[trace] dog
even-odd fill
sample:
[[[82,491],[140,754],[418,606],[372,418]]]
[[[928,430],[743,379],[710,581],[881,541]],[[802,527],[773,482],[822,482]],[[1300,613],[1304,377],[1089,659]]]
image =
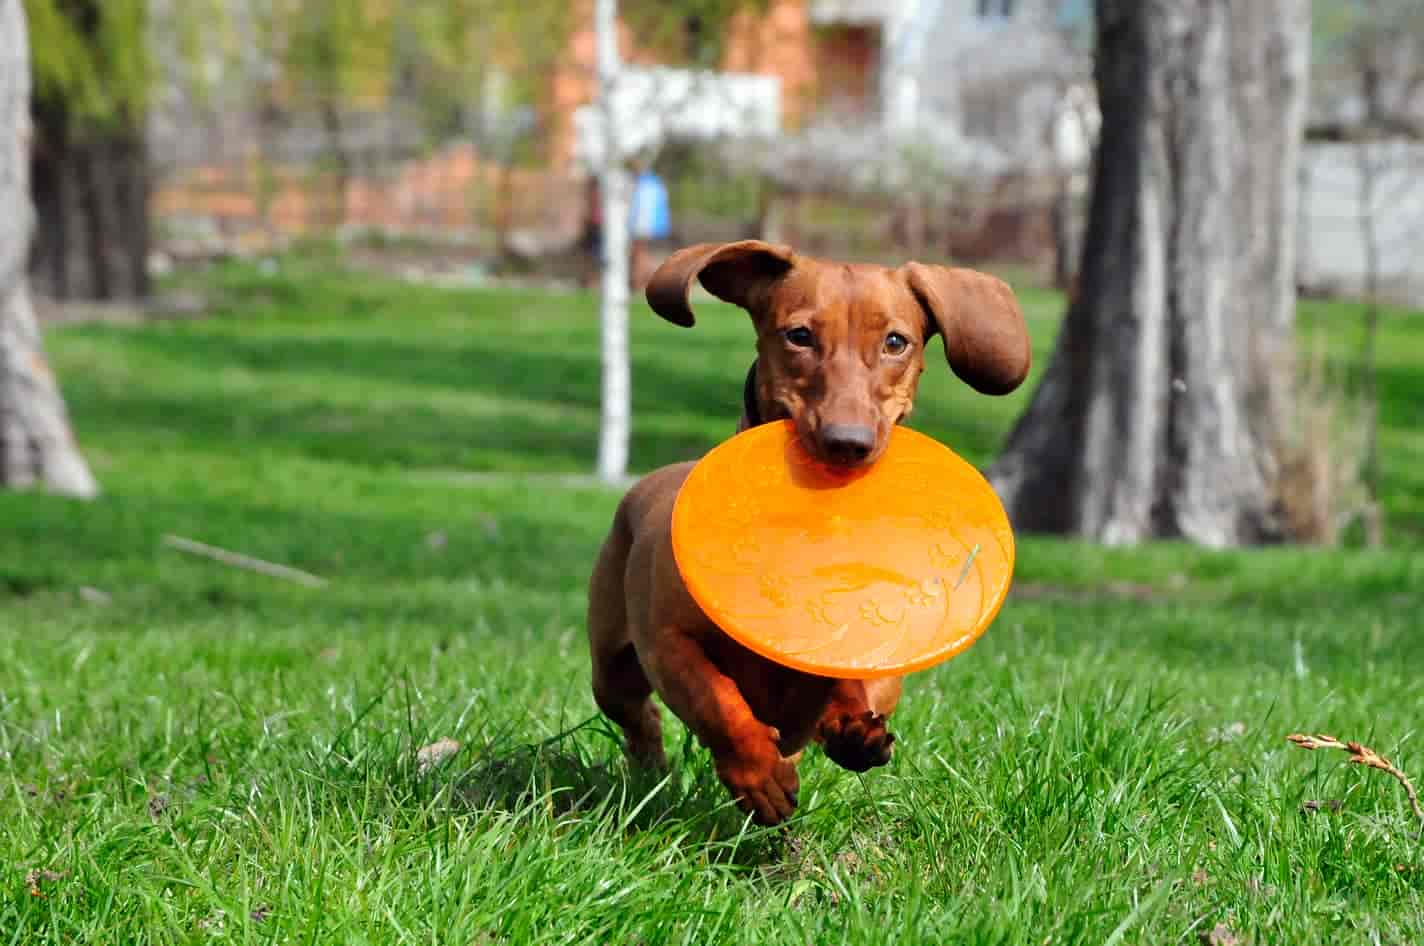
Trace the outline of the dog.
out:
[[[910,262],[896,269],[876,265],[835,263],[800,255],[788,247],[752,240],[691,246],[674,253],[654,272],[645,294],[655,313],[681,327],[695,324],[688,294],[693,282],[749,313],[757,334],[757,355],[744,384],[744,409],[737,430],[789,417],[805,450],[827,464],[846,469],[875,463],[886,449],[892,431],[912,410],[928,340],[939,335],[954,374],[981,393],[1000,396],[1017,388],[1030,369],[1030,343],[1022,314],[1011,288],[994,277],[970,270]],[[712,755],[718,777],[743,809],[762,825],[777,825],[795,812],[799,783],[796,767],[803,749],[814,740],[837,765],[859,773],[890,761],[895,738],[886,725],[901,696],[901,679],[845,680],[804,674],[759,656],[727,637],[696,605],[681,579],[670,540],[673,502],[693,462],[659,468],[636,483],[622,499],[590,577],[588,619],[593,691],[598,708],[624,731],[626,753],[636,765],[666,767],[660,716],[653,693],[683,721]]]

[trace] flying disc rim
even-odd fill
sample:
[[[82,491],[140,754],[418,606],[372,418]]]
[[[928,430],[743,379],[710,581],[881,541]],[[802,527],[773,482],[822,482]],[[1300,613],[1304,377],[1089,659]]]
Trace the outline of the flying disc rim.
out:
[[[863,476],[890,475],[899,454],[937,455],[951,481],[945,492],[963,493],[966,489],[978,495],[978,508],[989,510],[992,522],[981,523],[985,529],[992,529],[1001,551],[1003,567],[992,587],[984,578],[986,599],[973,626],[939,633],[936,645],[910,657],[882,666],[851,665],[789,653],[731,619],[719,605],[714,579],[696,568],[699,524],[690,519],[692,504],[687,498],[699,489],[716,487],[722,482],[708,476],[730,452],[747,446],[747,440],[760,441],[782,450],[796,437],[792,421],[778,421],[750,428],[721,443],[696,463],[679,489],[672,512],[671,543],[674,560],[691,598],[714,624],[736,642],[767,659],[790,668],[813,675],[847,679],[871,679],[904,675],[933,667],[963,653],[982,637],[998,616],[1012,583],[1016,557],[1015,539],[1003,506],[991,485],[976,468],[949,447],[928,436],[905,427],[896,427],[884,456]]]

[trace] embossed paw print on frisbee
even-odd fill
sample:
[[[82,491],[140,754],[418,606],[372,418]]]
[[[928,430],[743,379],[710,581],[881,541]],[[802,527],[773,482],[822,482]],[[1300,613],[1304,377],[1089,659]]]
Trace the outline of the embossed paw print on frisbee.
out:
[[[867,469],[843,472],[822,465],[803,449],[789,420],[752,427],[715,448],[694,467],[677,496],[672,519],[673,554],[686,585],[699,606],[728,635],[763,656],[807,673],[859,679],[904,674],[939,664],[969,647],[995,619],[1010,586],[1016,548],[1007,516],[991,486],[973,466],[933,438],[897,426],[882,458]]]

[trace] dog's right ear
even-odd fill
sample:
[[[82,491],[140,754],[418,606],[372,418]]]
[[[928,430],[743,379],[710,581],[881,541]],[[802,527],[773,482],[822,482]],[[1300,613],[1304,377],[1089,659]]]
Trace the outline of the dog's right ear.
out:
[[[794,253],[789,247],[751,240],[723,244],[707,243],[690,246],[674,253],[654,273],[646,289],[646,297],[653,310],[667,320],[683,327],[691,327],[696,323],[688,298],[694,277],[715,296],[749,311],[756,309],[760,298],[770,284],[785,274],[794,265]]]

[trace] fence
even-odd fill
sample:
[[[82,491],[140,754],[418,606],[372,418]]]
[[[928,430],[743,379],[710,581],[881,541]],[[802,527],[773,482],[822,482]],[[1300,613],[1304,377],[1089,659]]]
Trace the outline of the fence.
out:
[[[1307,145],[1302,162],[1298,251],[1299,283],[1309,292],[1362,295],[1372,277],[1381,296],[1406,304],[1424,306],[1424,189],[1424,144],[1404,140],[1367,143],[1324,143]]]
[[[331,103],[305,110],[274,99],[238,74],[229,95],[200,105],[177,90],[160,97],[153,138],[159,174],[153,196],[160,242],[174,256],[253,250],[297,236],[366,231],[454,244],[473,256],[516,256],[533,262],[578,251],[590,211],[587,176],[575,157],[575,112],[593,96],[591,37],[577,5],[559,64],[546,76],[515,74],[473,90],[453,120],[432,124],[418,88],[387,82],[393,91],[378,101]],[[938,168],[944,186],[933,186],[917,171],[902,185],[859,187],[854,166],[808,177],[767,152],[767,141],[673,139],[650,158],[670,187],[674,243],[755,236],[789,240],[810,251],[870,257],[1005,258],[1047,262],[1053,254],[1053,208],[1062,180],[1053,170],[1004,152],[991,168],[968,159],[993,148],[992,133],[976,144],[955,136],[935,138],[965,158]],[[903,63],[891,70],[893,4],[830,5],[812,0],[766,0],[722,23],[720,66],[758,77],[742,84],[754,91],[773,81],[779,91],[781,140],[804,136],[828,115],[849,116],[866,132],[867,160],[877,160],[885,82],[907,74]],[[983,32],[985,49],[1022,47],[1013,30],[1048,49],[1055,40],[1034,19],[975,27],[972,6],[943,5],[944,17],[966,17],[936,28],[954,35]],[[935,95],[925,97],[918,114],[925,122],[953,125],[955,101],[970,115],[983,111],[984,96],[954,96],[942,86],[955,78],[936,65]],[[1035,63],[1007,73],[1001,87],[1013,101],[994,99],[989,110],[996,114],[1060,81]],[[687,59],[664,40],[636,34],[636,20],[626,25],[622,45],[627,61],[642,66]],[[1024,146],[1023,128],[1043,125],[1040,114],[1011,129],[1015,150]],[[523,105],[510,104],[510,86],[524,88]],[[688,36],[709,29],[688,17]]]

